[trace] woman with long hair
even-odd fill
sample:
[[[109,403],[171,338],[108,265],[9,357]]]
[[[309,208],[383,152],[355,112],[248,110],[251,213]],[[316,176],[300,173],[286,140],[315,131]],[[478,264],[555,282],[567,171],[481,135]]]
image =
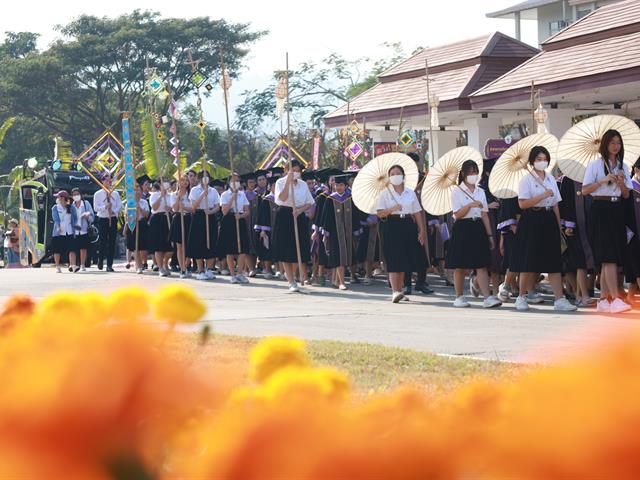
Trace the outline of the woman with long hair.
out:
[[[220,197],[216,189],[210,186],[210,174],[205,170],[198,173],[199,183],[191,188],[189,195],[194,210],[187,242],[187,256],[196,260],[197,268],[196,280],[208,280],[216,278],[212,272],[216,250],[218,235],[218,223],[216,214],[220,208]]]
[[[530,150],[528,162],[532,170],[527,169],[527,173],[519,183],[518,200],[522,213],[516,232],[512,271],[519,273],[519,295],[516,300],[517,311],[528,311],[530,302],[542,303],[542,299],[535,294],[535,286],[540,273],[547,273],[555,297],[554,310],[564,312],[578,309],[564,297],[562,279],[562,237],[558,204],[562,199],[560,195],[556,179],[545,171],[551,160],[550,154],[544,146],[535,146]]]
[[[466,160],[462,165],[459,175],[458,186],[451,192],[451,201],[455,222],[452,229],[446,260],[446,268],[454,270],[454,284],[456,296],[453,306],[458,308],[470,306],[463,294],[465,277],[468,271],[475,270],[479,287],[484,297],[483,307],[490,308],[501,306],[502,302],[490,292],[488,270],[492,260],[491,252],[495,247],[495,241],[488,215],[489,210],[485,193],[483,189],[477,186],[479,179],[479,168],[474,160]]]
[[[75,216],[75,212],[68,203],[68,193],[64,190],[60,190],[56,196],[56,203],[52,208],[52,217],[54,224],[52,234],[52,249],[57,273],[61,273],[60,261],[63,256],[69,254],[69,270],[75,272],[75,265],[76,255],[73,249],[74,227],[77,221]]]
[[[177,257],[180,268],[180,278],[186,278],[190,275],[187,266],[189,262],[186,256],[185,246],[188,242],[188,236],[190,229],[192,214],[194,210],[189,198],[190,188],[190,182],[187,176],[183,175],[180,180],[177,190],[171,194],[169,203],[174,214],[171,225],[170,236],[171,242],[176,245]]]
[[[629,169],[623,164],[624,154],[624,147],[621,134],[615,130],[608,130],[602,137],[599,150],[600,156],[587,166],[583,181],[582,195],[591,195],[593,201],[589,214],[589,237],[594,256],[595,267],[600,269],[601,296],[597,306],[598,312],[620,313],[632,308],[622,300],[618,285],[618,268],[624,266],[627,246],[627,235],[625,223],[623,200],[628,198],[632,187]]]
[[[415,237],[424,246],[426,239],[424,220],[416,193],[412,190],[405,187],[405,171],[400,165],[394,165],[387,171],[390,186],[381,192],[376,209],[378,216],[381,220],[381,233],[383,254],[392,290],[392,302],[397,303],[404,298],[404,272],[412,271],[415,260]]]

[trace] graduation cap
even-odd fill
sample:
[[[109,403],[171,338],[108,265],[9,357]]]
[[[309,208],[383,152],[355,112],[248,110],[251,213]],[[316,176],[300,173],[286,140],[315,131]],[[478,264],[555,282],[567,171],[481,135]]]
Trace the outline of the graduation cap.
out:
[[[357,170],[348,170],[343,172],[343,174],[347,176],[349,178],[355,178],[357,175],[359,171]]]
[[[152,181],[150,177],[148,175],[144,174],[136,178],[136,181],[139,186],[141,186],[146,182],[152,183]]]
[[[309,171],[306,171],[302,172],[301,177],[304,181],[312,180],[316,179],[316,173],[317,172],[308,170]]]
[[[253,172],[255,176],[256,179],[261,176],[267,177],[269,172],[268,170],[259,169],[254,172]]]
[[[219,187],[224,188],[226,185],[226,181],[221,179],[216,179],[211,182],[211,183],[213,187]]]
[[[344,174],[340,175],[336,175],[334,178],[335,183],[338,184],[348,184],[348,182],[351,177],[351,175],[349,174]]]
[[[270,176],[280,176],[284,174],[284,168],[280,167],[273,167],[269,169],[268,168],[268,172],[272,175]]]
[[[316,177],[319,181],[323,182],[327,182],[329,178],[329,177],[343,175],[343,171],[339,169],[335,168],[324,168],[326,169],[318,170],[316,173]]]
[[[282,177],[278,176],[267,177],[268,185],[270,185],[270,186],[276,183],[276,182]]]
[[[245,183],[249,180],[256,180],[257,176],[256,176],[255,172],[251,172],[240,175],[239,174],[240,180],[240,181]]]

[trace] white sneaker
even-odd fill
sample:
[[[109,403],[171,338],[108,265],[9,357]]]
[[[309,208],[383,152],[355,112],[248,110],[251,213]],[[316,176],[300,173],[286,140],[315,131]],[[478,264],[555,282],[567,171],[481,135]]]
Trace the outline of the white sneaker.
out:
[[[556,311],[565,312],[576,311],[577,307],[569,302],[566,298],[563,297],[554,301],[554,310]]]
[[[199,272],[201,273],[197,273],[195,277],[198,280],[207,280],[207,277],[205,273],[203,272]]]
[[[299,292],[300,290],[298,284],[295,282],[294,282],[289,285],[289,291],[292,292]]]
[[[285,280],[285,276],[281,272],[277,271],[275,276],[277,280]]]
[[[363,280],[363,284],[366,285],[370,285],[372,284],[372,280],[371,277],[365,276]]]
[[[529,304],[526,297],[522,296],[518,296],[515,303],[516,309],[518,311],[525,311],[529,310]]]
[[[241,283],[237,276],[232,276],[230,279],[230,283],[233,284],[237,284]]]
[[[382,269],[378,268],[376,268],[373,272],[372,274],[375,278],[375,276],[379,276],[383,274],[384,273]]]
[[[86,267],[83,265],[80,269],[81,272],[86,272]]]
[[[458,308],[466,308],[470,306],[470,305],[464,296],[460,296],[455,299],[453,303],[453,307]]]
[[[540,304],[544,303],[544,299],[541,294],[537,292],[532,292],[534,293],[528,293],[526,297],[527,302],[531,304]]]
[[[610,311],[612,313],[622,313],[631,310],[632,307],[621,299],[620,298],[616,298],[611,304]]]
[[[190,270],[186,270],[185,273],[186,278],[191,278],[192,276],[192,272]]]
[[[597,311],[601,313],[610,313],[611,311],[611,305],[609,301],[606,299],[604,299],[597,302]]]
[[[171,271],[169,269],[165,269],[164,274],[165,277],[171,277],[172,275]]]
[[[187,277],[186,273],[182,272],[181,272],[179,276],[180,279],[186,279]]]
[[[136,273],[141,275],[144,272],[142,268],[138,268],[136,272]]]
[[[248,284],[250,283],[247,277],[243,274],[240,274],[236,276],[236,277],[240,283],[244,284]]]
[[[222,269],[220,272],[221,275],[225,276],[230,274],[230,271],[227,269]]]
[[[62,272],[60,267],[56,267],[56,273],[62,273]]]
[[[485,298],[483,302],[483,307],[486,308],[491,308],[498,307],[502,305],[502,301],[498,298],[495,296],[490,296],[486,298]]]
[[[392,297],[392,302],[394,303],[398,303],[404,298],[404,294],[401,292],[393,292]]]
[[[274,277],[275,276],[271,273],[269,272],[264,275],[264,279],[268,280],[272,280]]]
[[[480,290],[479,289],[475,284],[475,280],[476,276],[474,275],[470,275],[469,286],[470,292],[472,296],[477,298],[480,294]]]
[[[346,285],[342,284],[340,284],[338,288],[340,289],[338,290],[347,290],[347,289]]]
[[[213,280],[216,278],[212,270],[206,270],[205,272],[206,280]]]
[[[501,301],[506,302],[509,300],[511,293],[510,288],[504,283],[503,283],[499,285],[498,297]]]
[[[258,273],[254,270],[251,270],[249,273],[249,277],[251,278],[255,278],[257,274]]]
[[[576,304],[577,307],[582,308],[589,308],[595,306],[595,299],[588,297],[582,297],[584,298],[580,298]]]
[[[159,269],[158,274],[159,277],[164,277],[165,275],[163,270],[161,269]]]

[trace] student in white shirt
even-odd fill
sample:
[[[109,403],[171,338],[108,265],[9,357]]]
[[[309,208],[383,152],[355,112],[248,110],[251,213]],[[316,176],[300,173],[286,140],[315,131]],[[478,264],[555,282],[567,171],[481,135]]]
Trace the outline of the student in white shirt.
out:
[[[604,133],[600,146],[600,157],[592,161],[587,167],[583,181],[582,195],[591,195],[593,200],[589,214],[589,239],[593,251],[595,267],[600,269],[601,296],[597,308],[599,312],[619,313],[630,310],[630,306],[622,300],[618,287],[618,267],[624,266],[627,241],[623,201],[629,197],[632,186],[629,170],[623,162],[624,156],[624,146],[621,134],[613,129]]]
[[[527,174],[519,181],[518,200],[522,213],[516,234],[512,270],[519,273],[519,295],[516,301],[516,310],[521,311],[529,310],[529,303],[541,303],[541,298],[535,295],[535,284],[540,273],[547,273],[555,297],[554,311],[573,311],[577,309],[564,296],[562,280],[562,263],[560,214],[558,204],[562,200],[555,177],[545,171],[549,165],[551,157],[547,149],[541,146],[534,146],[530,152],[528,162],[532,169],[527,168]]]
[[[95,215],[89,201],[83,200],[80,188],[73,188],[72,193],[73,202],[70,207],[75,213],[76,223],[74,226],[74,252],[80,252],[80,264],[79,268],[74,261],[72,265],[74,273],[80,270],[84,272],[89,244],[88,231],[89,226],[93,223]]]
[[[309,220],[306,212],[316,204],[305,181],[301,179],[302,164],[296,160],[292,160],[286,176],[277,180],[275,188],[275,201],[279,207],[276,214],[273,253],[275,261],[279,261],[284,264],[286,276],[289,283],[289,290],[293,292],[300,291],[295,278],[295,273],[298,262],[294,224],[294,220],[297,224],[301,261],[300,281],[309,285],[307,278],[307,264],[310,260],[310,233]]]
[[[115,251],[115,246],[117,230],[117,220],[122,208],[122,202],[119,193],[115,191],[111,191],[112,180],[110,174],[105,174],[102,179],[102,183],[105,188],[98,190],[94,195],[93,207],[98,218],[97,223],[100,239],[99,243],[98,264],[98,269],[102,271],[103,265],[105,257],[107,262],[106,272],[113,272],[113,259]]]
[[[51,247],[54,255],[54,259],[57,273],[61,273],[60,263],[63,256],[68,254],[69,258],[69,270],[75,272],[75,252],[73,248],[74,230],[74,226],[76,222],[75,213],[71,208],[68,202],[68,193],[64,190],[60,190],[56,196],[56,203],[52,208],[52,219],[54,223],[52,233]]]
[[[244,191],[240,190],[240,176],[234,172],[229,178],[229,188],[221,196],[221,207],[223,216],[220,228],[217,255],[221,257],[226,256],[227,264],[231,277],[231,283],[248,284],[249,280],[241,273],[246,267],[250,246],[248,235],[247,220],[250,214],[250,205]],[[235,255],[238,256],[237,271],[235,265]]]
[[[426,235],[422,210],[414,191],[405,187],[405,173],[402,167],[394,164],[387,173],[390,185],[380,193],[377,205],[377,215],[381,220],[380,229],[384,259],[392,290],[392,302],[397,303],[404,298],[403,290],[404,282],[404,272],[413,271],[415,260],[415,242],[416,234],[420,244],[424,246],[426,239]]]
[[[217,191],[209,185],[210,181],[209,172],[205,170],[198,173],[199,183],[191,188],[189,195],[194,211],[187,243],[187,256],[196,260],[198,272],[196,278],[200,280],[208,280],[216,278],[212,272],[218,237],[218,223],[216,214],[220,208],[220,197]],[[207,244],[207,235],[209,240]]]
[[[151,217],[149,222],[150,228],[150,243],[151,249],[154,253],[156,264],[159,270],[159,276],[164,277],[171,277],[169,265],[173,250],[170,240],[170,228],[171,224],[170,211],[170,195],[169,190],[170,186],[170,182],[161,178],[154,192],[151,193],[149,200],[151,208]]]
[[[484,297],[483,307],[487,308],[498,307],[503,303],[496,297],[490,294],[488,268],[491,263],[491,251],[496,247],[488,216],[488,207],[485,193],[483,189],[477,186],[479,179],[479,168],[475,161],[467,159],[462,165],[458,179],[458,186],[451,192],[451,201],[453,213],[455,219],[450,238],[445,262],[446,268],[454,270],[454,282],[456,297],[453,307],[470,307],[463,294],[465,277],[469,270],[475,270],[479,287]]]
[[[185,175],[181,177],[177,191],[171,194],[169,203],[174,214],[172,221],[170,234],[171,242],[175,244],[178,261],[181,271],[180,278],[187,278],[190,274],[186,267],[190,261],[185,254],[185,246],[188,242],[188,236],[190,229],[192,214],[194,210],[189,198],[190,188],[190,182],[188,176]]]

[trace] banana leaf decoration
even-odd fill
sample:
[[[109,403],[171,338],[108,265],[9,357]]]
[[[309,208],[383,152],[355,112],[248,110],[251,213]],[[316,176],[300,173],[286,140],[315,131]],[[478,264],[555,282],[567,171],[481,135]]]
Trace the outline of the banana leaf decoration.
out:
[[[159,129],[155,129],[154,122],[152,115],[147,114],[143,116],[142,127],[142,154],[145,173],[152,178],[156,178],[168,175],[170,170],[171,162],[166,152],[160,148],[160,141],[155,130],[162,131]]]
[[[215,163],[211,160],[207,160],[207,164],[206,168],[210,175],[212,179],[226,179],[231,174],[231,170],[227,168],[221,166]],[[199,160],[187,167],[187,170],[192,170],[196,172],[201,171],[202,167],[202,160]]]
[[[55,148],[54,146],[54,160],[58,160],[64,165],[69,165],[73,163],[74,159],[71,149],[71,143],[62,139],[61,137],[56,136],[54,139]]]
[[[5,137],[10,128],[13,126],[16,120],[16,117],[11,117],[7,119],[0,126],[0,145],[2,145]]]

